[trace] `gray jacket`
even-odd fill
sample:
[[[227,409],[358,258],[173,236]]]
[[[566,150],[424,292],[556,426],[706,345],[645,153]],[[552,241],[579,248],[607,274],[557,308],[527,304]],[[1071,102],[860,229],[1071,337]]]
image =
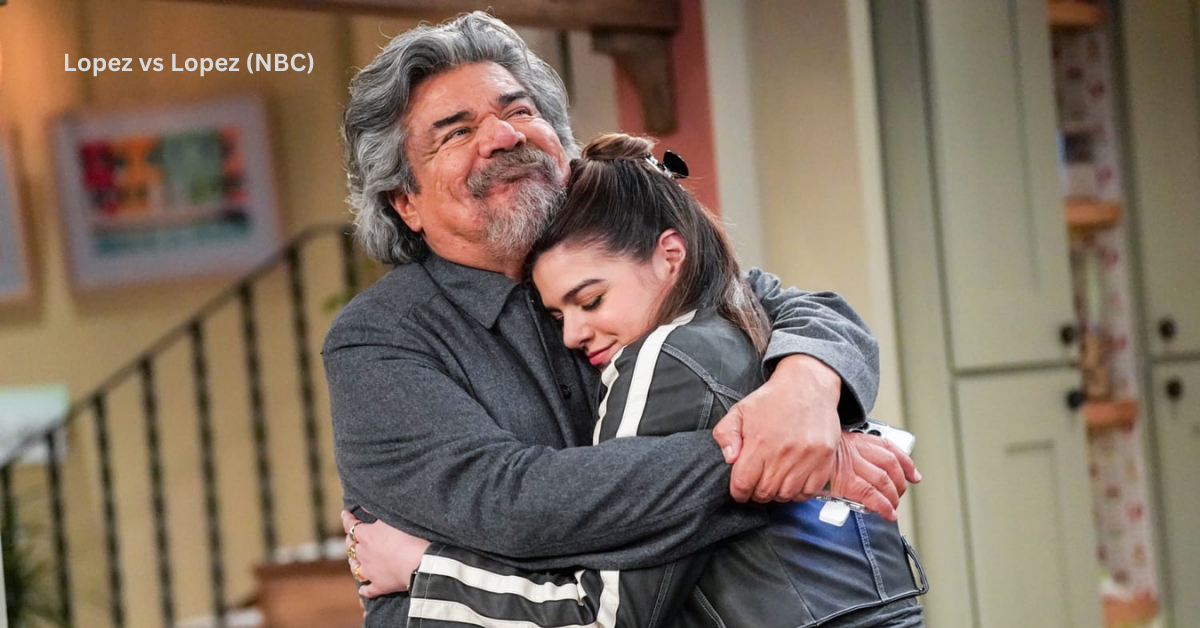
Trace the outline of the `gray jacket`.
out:
[[[344,307],[328,333],[323,352],[331,400],[336,459],[343,485],[345,506],[367,521],[376,516],[396,527],[432,541],[457,545],[524,569],[548,569],[576,565],[599,569],[631,569],[676,560],[720,540],[765,524],[763,510],[737,506],[728,496],[729,470],[710,434],[695,431],[659,438],[622,438],[589,447],[598,377],[579,355],[564,348],[558,331],[529,288],[497,274],[454,264],[433,256],[425,262],[399,266]],[[845,383],[841,410],[845,422],[861,420],[875,399],[878,372],[876,344],[860,319],[836,294],[783,290],[774,276],[753,270],[747,276],[777,328],[765,361],[795,353],[812,354],[838,371]],[[385,596],[369,603],[366,626],[403,625],[408,596]]]

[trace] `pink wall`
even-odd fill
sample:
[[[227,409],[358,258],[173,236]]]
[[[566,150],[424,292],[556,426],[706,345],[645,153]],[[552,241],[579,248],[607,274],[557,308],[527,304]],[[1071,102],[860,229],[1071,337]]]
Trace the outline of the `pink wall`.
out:
[[[680,154],[687,163],[691,174],[685,183],[700,201],[715,212],[720,213],[708,77],[708,72],[703,29],[701,0],[680,0],[681,27],[672,40],[671,49],[672,72],[675,83],[677,126],[675,133],[657,137],[656,155],[668,149]],[[616,75],[618,122],[621,131],[634,134],[645,133],[645,129],[640,100],[630,80],[618,68]]]

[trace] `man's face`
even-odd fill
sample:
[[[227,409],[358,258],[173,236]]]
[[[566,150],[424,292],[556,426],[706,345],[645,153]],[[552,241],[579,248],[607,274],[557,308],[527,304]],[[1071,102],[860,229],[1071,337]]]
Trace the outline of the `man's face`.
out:
[[[422,233],[433,252],[454,261],[481,268],[491,268],[497,258],[507,262],[523,260],[542,225],[548,220],[569,172],[569,160],[553,128],[541,115],[529,94],[505,68],[491,62],[465,65],[426,80],[414,88],[406,121],[409,137],[406,149],[420,191],[414,194],[393,193],[392,203],[410,228]]]

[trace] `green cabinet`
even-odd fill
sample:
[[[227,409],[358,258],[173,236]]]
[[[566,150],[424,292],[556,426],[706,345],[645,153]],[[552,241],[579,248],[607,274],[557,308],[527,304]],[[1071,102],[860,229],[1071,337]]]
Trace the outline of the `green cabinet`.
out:
[[[975,595],[980,628],[1095,628],[1102,626],[1098,586],[1100,575],[1094,555],[1096,544],[1091,512],[1084,418],[1068,408],[1064,396],[1078,384],[1078,373],[1070,368],[958,377],[957,388],[965,477],[965,494],[970,530]]]
[[[1196,486],[1200,478],[1200,360],[1185,363],[1160,365],[1153,368],[1151,397],[1153,402],[1159,482],[1161,493],[1161,515],[1165,535],[1162,570],[1168,576],[1164,607],[1177,628],[1183,628],[1200,615],[1200,596],[1196,596],[1196,587],[1200,580],[1200,542],[1196,538],[1200,516],[1200,489]]]
[[[1200,3],[1195,0],[1156,0],[1152,2],[1123,2],[1121,18],[1128,108],[1132,207],[1139,233],[1145,320],[1150,355],[1157,357],[1200,354]]]
[[[1073,320],[1067,237],[1057,167],[1056,118],[1049,33],[1045,0],[999,0],[984,2],[931,2],[924,4],[926,60],[934,182],[938,208],[953,361],[956,370],[1068,363],[1075,349],[1059,340],[1061,329]]]

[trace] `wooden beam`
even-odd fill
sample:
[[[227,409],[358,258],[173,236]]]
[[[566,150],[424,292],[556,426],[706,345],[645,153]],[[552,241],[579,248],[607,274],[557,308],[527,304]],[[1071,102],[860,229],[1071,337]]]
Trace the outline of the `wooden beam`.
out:
[[[676,127],[675,94],[670,58],[670,37],[664,33],[648,31],[614,30],[592,30],[593,50],[612,57],[617,65],[631,80],[640,95],[646,131],[651,134],[660,135],[673,132]]]
[[[647,132],[664,135],[676,129],[675,96],[669,53],[670,38],[679,26],[678,0],[490,0],[484,3],[477,0],[173,0],[181,2],[324,11],[345,14],[370,14],[421,19],[436,22],[483,7],[510,25],[543,27],[559,30],[591,30],[594,50],[613,57],[616,64],[632,81],[640,96]]]
[[[632,28],[674,32],[679,26],[678,0],[490,0],[483,2],[476,0],[175,0],[225,5],[236,5],[378,15],[421,19],[437,22],[456,15],[487,7],[490,12],[511,25],[543,27],[561,30],[580,30],[594,28]]]

